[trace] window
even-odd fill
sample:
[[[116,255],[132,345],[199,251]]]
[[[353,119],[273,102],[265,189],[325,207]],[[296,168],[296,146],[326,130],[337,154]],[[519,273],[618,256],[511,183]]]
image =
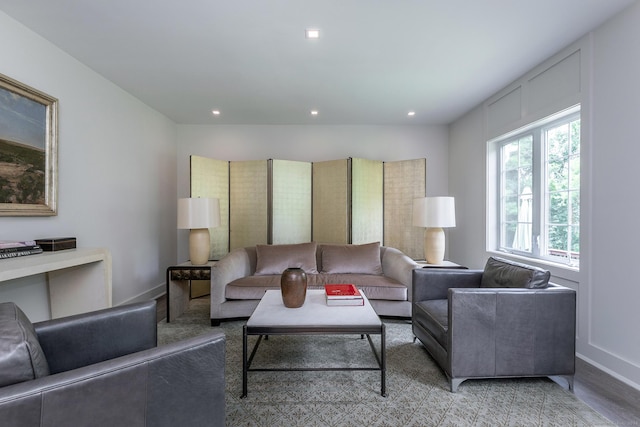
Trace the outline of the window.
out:
[[[579,264],[580,244],[580,112],[575,108],[569,113],[544,120],[516,133],[497,139],[497,166],[498,208],[496,218],[498,223],[496,241],[500,251],[566,264],[577,268]]]

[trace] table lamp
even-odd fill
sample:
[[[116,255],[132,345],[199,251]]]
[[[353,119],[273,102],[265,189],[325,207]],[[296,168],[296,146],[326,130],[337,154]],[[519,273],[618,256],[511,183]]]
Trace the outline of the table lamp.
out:
[[[190,229],[189,242],[189,251],[191,264],[196,265],[206,265],[209,259],[210,247],[210,237],[209,228],[220,226],[220,217],[219,200],[215,198],[182,198],[178,200],[178,210],[177,225],[178,229]]]
[[[440,264],[444,261],[445,245],[445,237],[443,228],[451,227],[455,227],[455,202],[453,197],[427,197],[423,198],[414,199],[413,206],[413,226],[425,227],[424,248],[426,262],[430,264]]]

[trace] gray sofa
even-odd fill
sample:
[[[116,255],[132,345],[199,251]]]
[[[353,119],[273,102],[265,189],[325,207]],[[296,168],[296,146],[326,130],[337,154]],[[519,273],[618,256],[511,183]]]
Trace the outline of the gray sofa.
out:
[[[396,248],[381,246],[378,242],[360,245],[345,245],[308,243],[285,245],[260,245],[233,250],[213,266],[211,282],[211,324],[216,327],[222,320],[249,317],[267,289],[280,289],[280,279],[282,271],[289,267],[303,268],[307,275],[308,289],[322,289],[325,283],[354,283],[366,295],[378,315],[410,318],[411,314],[411,289],[412,271],[418,264]]]
[[[70,426],[110,427],[115,426],[223,426],[225,421],[225,378],[224,374],[225,336],[220,332],[212,332],[190,339],[157,347],[156,301],[150,301],[32,324],[14,303],[0,303],[0,423],[3,427]]]
[[[460,383],[468,379],[479,378],[548,376],[553,378],[564,377],[572,391],[575,368],[576,306],[576,292],[569,288],[549,283],[549,271],[493,257],[488,260],[484,270],[417,269],[413,271],[413,303],[412,324],[413,332],[449,378],[451,392],[455,392]]]

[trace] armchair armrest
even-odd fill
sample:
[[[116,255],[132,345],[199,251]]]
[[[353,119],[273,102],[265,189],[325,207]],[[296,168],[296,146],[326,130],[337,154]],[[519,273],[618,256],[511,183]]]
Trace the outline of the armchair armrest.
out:
[[[156,300],[132,304],[36,323],[34,327],[40,344],[48,362],[51,374],[67,371],[155,347],[157,342]]]
[[[505,288],[449,289],[449,351],[452,377],[471,377],[561,375],[573,374],[575,367],[576,292],[572,289],[555,285],[543,289]]]
[[[413,302],[438,299],[448,299],[448,290],[451,288],[479,288],[483,272],[482,270],[452,269],[441,269],[417,268],[412,271]]]
[[[226,339],[222,332],[210,332],[203,335],[69,371],[0,388],[0,417],[3,426],[32,426],[49,425],[89,425],[99,427],[138,425],[169,426],[184,425],[200,425],[223,426],[225,415],[225,377],[224,372]]]

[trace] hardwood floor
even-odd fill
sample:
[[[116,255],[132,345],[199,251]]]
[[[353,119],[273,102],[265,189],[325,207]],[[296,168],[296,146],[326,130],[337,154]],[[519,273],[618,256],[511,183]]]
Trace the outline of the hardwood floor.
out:
[[[574,392],[577,397],[617,425],[627,427],[640,426],[640,391],[620,381],[581,359],[576,358],[576,373],[574,385]]]
[[[574,384],[574,393],[581,400],[617,425],[623,427],[640,427],[640,391],[633,388],[586,362],[581,359],[576,358],[576,374]],[[166,296],[157,298],[157,320],[161,321],[166,318]]]

